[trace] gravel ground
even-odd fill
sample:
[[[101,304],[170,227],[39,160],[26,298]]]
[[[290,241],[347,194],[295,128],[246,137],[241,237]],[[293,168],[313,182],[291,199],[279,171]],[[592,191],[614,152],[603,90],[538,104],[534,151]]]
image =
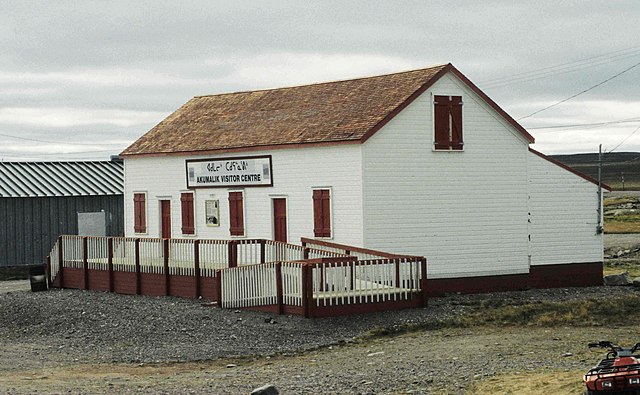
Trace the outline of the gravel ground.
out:
[[[412,393],[463,393],[470,383],[499,373],[546,369],[583,371],[599,357],[584,355],[584,343],[601,339],[634,339],[638,328],[498,328],[448,329],[411,333],[395,337],[363,340],[362,336],[375,328],[424,323],[451,318],[483,303],[492,304],[596,299],[637,292],[630,288],[602,287],[557,289],[475,295],[456,295],[431,299],[428,308],[336,318],[311,320],[293,316],[277,316],[259,312],[225,310],[203,306],[199,301],[164,297],[159,298],[70,290],[30,293],[28,281],[3,281],[0,287],[0,393],[149,393],[180,394],[184,393],[245,394],[265,383],[272,382],[285,394],[314,393],[363,394]],[[640,243],[639,235],[605,235],[605,246],[612,248],[629,248]]]
[[[56,290],[36,293],[18,291],[0,294],[0,370],[4,374],[87,364],[113,364],[156,365],[168,362],[210,361],[202,375],[184,382],[163,380],[161,387],[140,385],[134,388],[125,385],[116,392],[108,383],[86,392],[182,393],[185,388],[193,388],[194,393],[246,393],[267,381],[274,381],[289,393],[306,393],[320,385],[325,393],[392,393],[400,388],[426,393],[443,386],[443,380],[454,387],[463,386],[472,378],[480,378],[508,368],[528,370],[543,366],[563,369],[574,368],[585,362],[559,358],[565,350],[549,340],[549,335],[537,329],[528,331],[523,346],[533,353],[539,353],[539,347],[530,343],[544,338],[548,350],[555,358],[534,357],[501,344],[506,332],[490,330],[471,336],[462,329],[421,332],[390,339],[379,339],[361,342],[356,339],[375,328],[450,318],[483,301],[509,302],[582,300],[620,295],[635,291],[629,288],[593,287],[472,295],[457,295],[432,299],[428,308],[338,318],[310,320],[294,316],[275,316],[257,312],[226,310],[203,306],[199,301],[165,297],[157,298],[72,290]],[[506,352],[488,360],[486,354],[493,347]],[[226,362],[239,357],[235,369],[225,369]],[[11,388],[10,393],[31,393],[31,388]],[[461,345],[465,345],[465,357],[454,354]],[[244,363],[253,357],[260,357],[257,362]],[[452,382],[448,379],[452,374],[457,378]],[[563,333],[558,339],[569,336]]]
[[[604,243],[605,253],[610,250],[621,249],[628,249],[636,247],[640,244],[640,234],[604,234]]]

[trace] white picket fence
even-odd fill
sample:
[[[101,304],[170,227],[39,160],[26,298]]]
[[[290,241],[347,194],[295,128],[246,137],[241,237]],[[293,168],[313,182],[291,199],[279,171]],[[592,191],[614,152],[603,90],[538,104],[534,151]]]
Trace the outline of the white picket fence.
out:
[[[233,268],[220,270],[221,288],[221,307],[228,308],[239,308],[272,305],[277,304],[276,267],[276,262],[262,264],[241,266]]]
[[[316,305],[344,305],[358,303],[367,303],[391,301],[408,300],[414,292],[420,291],[421,269],[421,263],[419,259],[402,258],[382,260],[378,259],[317,264],[313,269],[313,294]]]
[[[421,291],[421,258],[399,258],[395,259],[315,263],[311,264],[313,303],[317,306],[334,306],[408,300],[417,292]],[[276,274],[276,262],[225,269],[221,271],[222,293],[221,307],[237,308],[270,305],[277,303]],[[282,301],[284,305],[295,306],[302,306],[304,290],[303,279],[304,262],[281,262]]]
[[[135,238],[115,237],[113,239],[113,267],[114,271],[129,272],[135,272]]]
[[[281,267],[282,284],[283,294],[283,303],[286,305],[303,307],[303,284],[302,280],[303,278],[302,273],[303,267],[300,263],[282,262]]]

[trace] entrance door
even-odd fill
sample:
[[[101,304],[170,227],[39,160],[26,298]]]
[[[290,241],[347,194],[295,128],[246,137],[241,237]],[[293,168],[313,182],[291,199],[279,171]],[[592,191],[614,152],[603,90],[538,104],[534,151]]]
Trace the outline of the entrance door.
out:
[[[276,241],[287,242],[287,229],[286,206],[286,199],[282,198],[274,198],[273,201],[273,207],[274,229],[274,240]]]
[[[160,200],[161,206],[161,238],[171,238],[171,209],[170,200]]]

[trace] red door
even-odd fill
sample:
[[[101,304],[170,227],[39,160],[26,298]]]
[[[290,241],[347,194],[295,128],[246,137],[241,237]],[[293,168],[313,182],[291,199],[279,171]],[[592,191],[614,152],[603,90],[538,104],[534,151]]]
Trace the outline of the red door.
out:
[[[171,209],[170,200],[161,200],[161,238],[171,238]]]
[[[273,199],[274,227],[274,240],[276,241],[287,242],[287,229],[286,206],[286,199],[282,198]]]

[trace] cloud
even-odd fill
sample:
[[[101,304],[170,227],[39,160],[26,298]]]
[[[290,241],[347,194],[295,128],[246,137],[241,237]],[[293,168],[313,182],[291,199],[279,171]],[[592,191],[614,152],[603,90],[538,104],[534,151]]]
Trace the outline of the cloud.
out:
[[[203,83],[202,80],[193,80],[175,75],[150,70],[130,68],[98,69],[85,68],[73,70],[53,72],[52,71],[40,72],[0,72],[0,84],[44,84],[57,85],[61,84],[65,85],[72,84],[84,86],[110,87],[119,86],[131,87],[150,86],[166,86]]]
[[[216,66],[232,64],[231,73],[215,80],[220,83],[227,81],[232,81],[249,89],[287,86],[329,81],[394,72],[430,66],[408,58],[361,53],[345,54],[300,53],[284,53],[272,53],[249,57],[236,57],[228,60],[214,59],[207,60],[207,64]]]
[[[53,107],[25,108],[15,107],[0,108],[0,123],[9,124],[28,125],[46,127],[63,128],[72,126],[85,125],[105,124],[123,127],[153,123],[156,123],[168,115],[167,113],[144,111],[136,111],[116,109],[74,108],[63,107],[59,108]]]

